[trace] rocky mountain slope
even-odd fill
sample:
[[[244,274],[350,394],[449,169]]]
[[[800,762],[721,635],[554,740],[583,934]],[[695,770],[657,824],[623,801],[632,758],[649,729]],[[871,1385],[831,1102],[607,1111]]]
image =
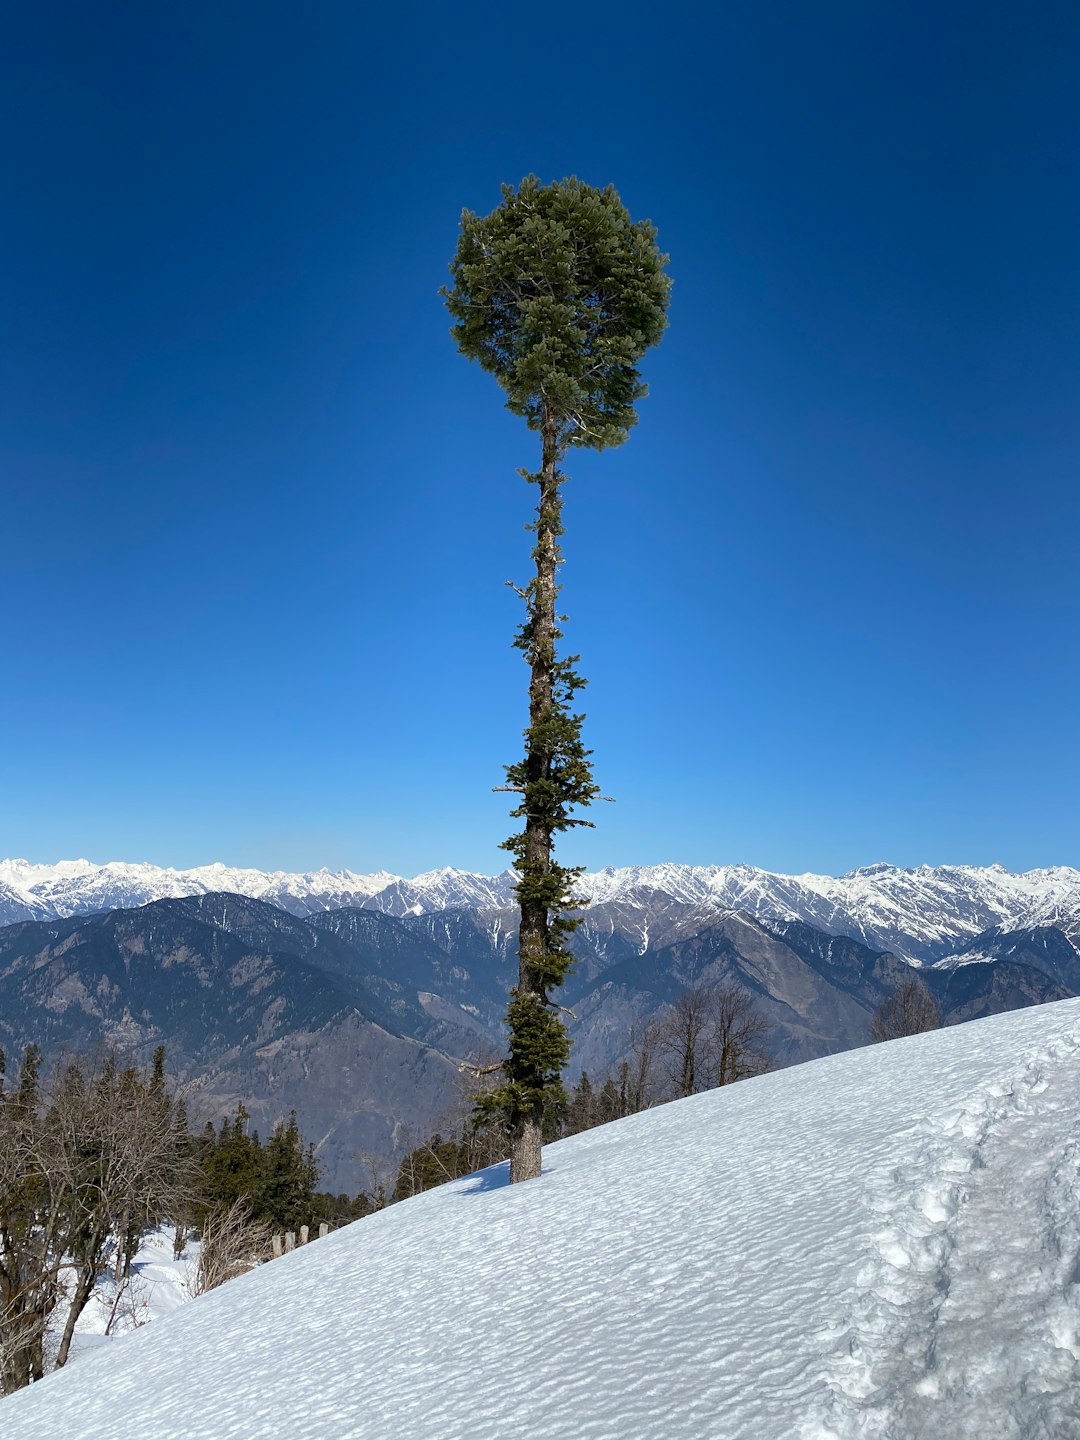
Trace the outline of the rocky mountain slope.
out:
[[[745,865],[704,867],[664,864],[606,869],[583,876],[580,889],[592,907],[606,906],[608,916],[620,914],[619,930],[645,952],[686,908],[741,912],[761,921],[801,920],[826,933],[852,937],[877,950],[890,950],[908,959],[930,962],[965,949],[976,936],[993,928],[1010,931],[1051,924],[1080,944],[1080,872],[1064,865],[1015,874],[1000,867],[945,866],[908,869],[882,864],[858,869],[840,877],[778,875]],[[290,874],[212,865],[184,871],[120,862],[98,865],[81,859],[43,866],[9,859],[0,863],[0,923],[50,918],[143,904],[156,899],[225,891],[248,895],[302,916],[345,907],[371,908],[393,916],[421,915],[453,908],[499,909],[512,903],[513,873],[487,877],[447,868],[406,879],[383,872],[364,876],[349,871]]]
[[[516,975],[516,911],[468,906],[398,916],[359,906],[302,915],[244,895],[209,892],[99,914],[23,922],[0,929],[0,1042],[11,1054],[33,1040],[51,1057],[113,1045],[147,1060],[156,1044],[166,1044],[172,1069],[200,1084],[193,1108],[213,1119],[243,1100],[261,1130],[295,1107],[304,1133],[316,1141],[330,1187],[356,1190],[361,1182],[358,1154],[406,1149],[444,1120],[461,1092],[459,1065],[462,1058],[501,1052],[507,992]],[[572,941],[578,960],[565,989],[572,1053],[570,1077],[603,1075],[631,1053],[635,1031],[696,981],[731,983],[744,990],[771,1025],[770,1048],[777,1064],[787,1064],[866,1044],[871,1014],[910,966],[894,953],[790,919],[767,920],[636,884],[590,906]],[[1080,994],[1080,957],[1063,931],[1045,927],[1026,932],[984,931],[972,951],[920,969],[948,1023]]]
[[[772,1026],[769,1045],[777,1063],[791,1064],[867,1043],[871,1013],[911,969],[906,959],[845,936],[833,936],[797,920],[756,921],[749,914],[672,901],[651,921],[645,949],[641,949],[641,913],[620,899],[592,906],[570,941],[578,959],[560,997],[571,1013],[566,1021],[572,1041],[571,1073],[601,1074],[626,1056],[634,1030],[695,983],[731,983],[745,991]],[[444,970],[445,993],[459,1006],[473,1006],[498,1048],[506,991],[515,976],[516,912],[461,909],[402,919],[402,924],[446,950],[454,966]],[[1053,967],[1038,964],[1039,954],[983,956],[964,966],[922,967],[919,973],[937,1001],[946,1024],[1080,994],[1080,955],[1065,941],[1071,960],[1059,954]]]
[[[369,915],[370,933],[351,943],[246,896],[210,895],[154,902],[139,909],[0,928],[0,1044],[10,1055],[34,1041],[50,1059],[112,1047],[145,1061],[157,1044],[166,1044],[170,1070],[190,1085],[189,1106],[194,1123],[217,1119],[243,1101],[262,1134],[295,1107],[305,1136],[316,1142],[329,1186],[358,1190],[361,1153],[385,1154],[427,1132],[438,1116],[457,1077],[457,1067],[441,1046],[460,1052],[472,1043],[469,1014],[455,1026],[452,1005],[429,1015],[414,987],[389,972],[425,974],[433,959],[423,943],[383,916]]]

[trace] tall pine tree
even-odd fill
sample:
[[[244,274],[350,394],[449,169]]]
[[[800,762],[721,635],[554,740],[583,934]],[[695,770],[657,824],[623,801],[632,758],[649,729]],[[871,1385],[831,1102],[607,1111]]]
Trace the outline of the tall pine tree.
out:
[[[458,349],[494,375],[506,394],[506,406],[541,437],[541,467],[521,474],[539,490],[535,521],[534,576],[522,593],[527,614],[515,641],[530,667],[529,718],[523,759],[507,767],[507,788],[521,797],[512,814],[524,823],[503,845],[514,855],[520,912],[519,976],[508,1005],[509,1049],[501,1083],[481,1104],[504,1118],[510,1135],[512,1183],[540,1175],[543,1113],[566,1099],[560,1081],[570,1045],[550,992],[563,983],[572,961],[566,942],[575,925],[573,886],[581,870],[560,865],[553,856],[554,836],[584,822],[573,814],[598,796],[581,731],[583,716],[574,710],[576,692],[586,683],[574,667],[578,656],[559,656],[558,570],[561,560],[563,459],[571,447],[602,449],[622,443],[636,420],[635,402],[647,392],[636,365],[664,331],[670,284],[651,223],[633,222],[613,187],[597,190],[572,177],[546,187],[530,175],[517,187],[503,186],[501,204],[485,218],[464,210],[446,298]]]

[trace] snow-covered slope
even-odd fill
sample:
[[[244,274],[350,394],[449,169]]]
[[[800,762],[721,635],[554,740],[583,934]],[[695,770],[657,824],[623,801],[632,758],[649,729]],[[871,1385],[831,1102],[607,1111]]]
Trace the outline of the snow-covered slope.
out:
[[[171,1228],[152,1231],[144,1236],[133,1259],[129,1275],[118,1284],[109,1270],[101,1276],[87,1306],[76,1324],[72,1355],[78,1358],[91,1349],[135,1330],[167,1315],[189,1302],[198,1267],[199,1241],[191,1241],[177,1260],[173,1253],[173,1232]],[[71,1276],[65,1276],[68,1286],[73,1283]]]
[[[510,1190],[502,1166],[428,1193],[333,1234],[78,1360],[65,1371],[0,1404],[5,1440],[112,1440],[121,1433],[173,1440],[285,1436],[292,1440],[507,1440],[704,1440],[1076,1440],[1080,1435],[1080,999],[827,1058],[654,1110],[549,1147],[542,1179]]]
[[[744,865],[701,867],[665,864],[643,867],[609,868],[583,876],[579,890],[595,905],[617,906],[632,931],[649,934],[649,917],[662,920],[667,908],[743,911],[760,920],[802,920],[827,933],[849,935],[877,949],[890,949],[911,959],[932,960],[963,950],[970,939],[994,927],[1006,930],[1054,924],[1080,946],[1080,871],[1062,866],[1015,874],[1000,867],[926,866],[910,869],[878,864],[837,877],[814,875],[782,876]],[[184,871],[120,862],[98,865],[82,860],[35,866],[21,860],[0,861],[0,924],[140,905],[156,899],[228,890],[273,903],[298,915],[351,906],[371,907],[393,915],[423,914],[454,907],[499,908],[512,903],[512,872],[488,877],[449,868],[428,872],[409,880],[383,872],[371,875],[323,870],[304,874],[237,869],[215,864]],[[634,911],[644,918],[634,925]]]

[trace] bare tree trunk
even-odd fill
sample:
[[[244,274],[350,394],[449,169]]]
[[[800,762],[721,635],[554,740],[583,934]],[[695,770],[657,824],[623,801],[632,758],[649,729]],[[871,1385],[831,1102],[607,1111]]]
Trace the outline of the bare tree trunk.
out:
[[[511,1183],[539,1177],[541,1170],[542,1148],[542,1117],[534,1114],[520,1119],[511,1131]]]
[[[116,1284],[120,1284],[124,1277],[125,1271],[125,1259],[126,1239],[130,1222],[126,1208],[124,1215],[118,1230],[116,1242],[116,1252],[113,1277]]]
[[[44,1378],[45,1369],[44,1348],[44,1323],[36,1331],[29,1346],[30,1381],[35,1384]]]
[[[64,1328],[55,1363],[55,1368],[61,1368],[67,1363],[76,1323],[92,1295],[98,1272],[93,1265],[85,1265],[80,1272],[69,1306]]]
[[[658,1041],[658,1024],[656,1020],[644,1020],[636,1023],[631,1029],[630,1038],[632,1066],[628,1071],[629,1077],[625,1110],[627,1114],[637,1113],[646,1108],[653,1102],[652,1079],[653,1063]]]
[[[527,785],[542,783],[551,779],[552,749],[542,741],[541,723],[550,710],[554,696],[556,625],[556,579],[561,512],[557,433],[549,421],[542,430],[543,449],[535,549],[536,579],[530,618],[533,626],[530,655],[529,717],[530,725],[526,763]],[[546,997],[534,962],[549,952],[551,940],[548,910],[544,902],[522,898],[520,908],[518,997],[528,997],[538,1006],[546,1006]],[[511,1129],[510,1183],[537,1178],[541,1173],[542,1113],[531,1111],[520,1116]],[[530,814],[525,817],[525,865],[530,875],[548,875],[551,866],[552,832],[542,817]]]
[[[5,1352],[0,1363],[0,1394],[6,1396],[14,1393],[19,1389],[29,1384],[29,1374],[24,1363],[21,1363],[19,1352],[12,1351],[9,1353]]]

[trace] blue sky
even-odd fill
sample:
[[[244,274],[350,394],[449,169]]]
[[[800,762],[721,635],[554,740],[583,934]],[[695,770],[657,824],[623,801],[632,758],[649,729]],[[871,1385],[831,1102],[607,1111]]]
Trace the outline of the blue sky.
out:
[[[644,365],[651,392],[626,446],[568,464],[565,591],[599,783],[615,798],[562,852],[589,866],[674,860],[835,871],[875,861],[1078,865],[1078,521],[1080,15],[1069,5],[754,3],[543,7],[413,5],[402,13],[325,4],[39,5],[11,18],[0,63],[5,220],[0,232],[0,482],[4,503],[4,659],[0,706],[0,853],[288,867],[501,869],[507,797],[489,793],[520,748],[526,668],[509,644],[519,614],[504,580],[527,577],[530,492],[514,471],[535,464],[535,437],[503,408],[496,382],[456,354],[439,297],[463,205],[485,213],[525,173],[615,184],[633,216],[655,222],[675,280],[669,332]]]

